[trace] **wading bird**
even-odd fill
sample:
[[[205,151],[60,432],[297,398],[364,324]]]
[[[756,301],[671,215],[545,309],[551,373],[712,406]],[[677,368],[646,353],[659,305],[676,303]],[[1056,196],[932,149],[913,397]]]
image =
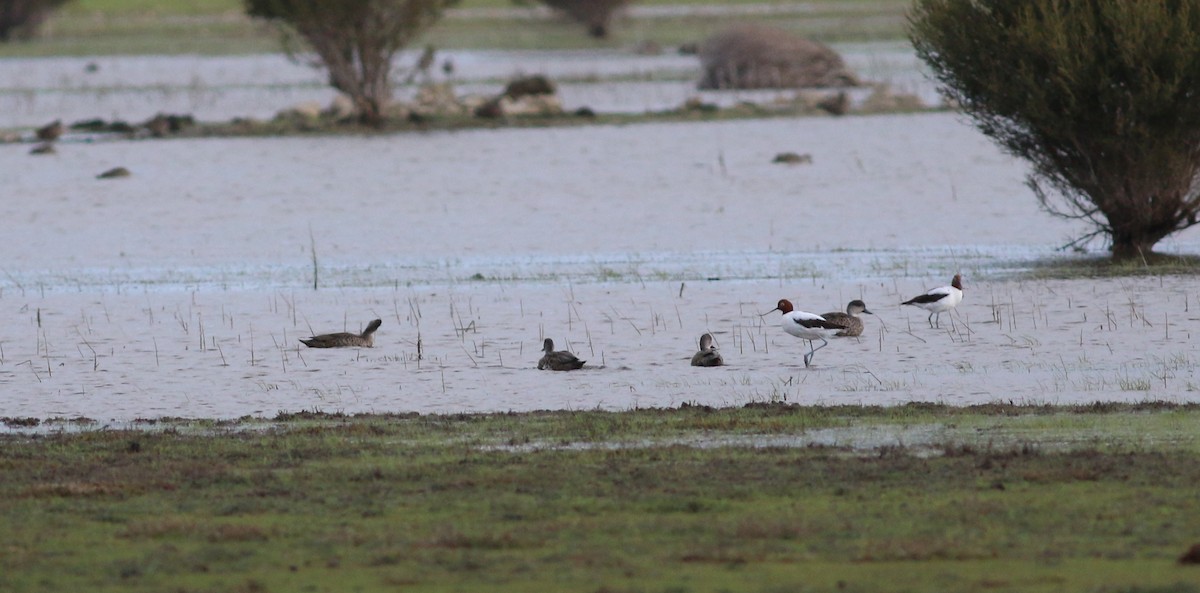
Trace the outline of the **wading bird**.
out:
[[[963,291],[960,274],[955,274],[950,285],[931,289],[924,294],[918,296],[903,302],[902,305],[912,305],[931,311],[928,320],[931,328],[935,328],[934,315],[938,317],[936,327],[940,327],[940,313],[948,311],[954,308],[962,301]]]
[[[843,327],[828,321],[821,316],[808,312],[795,310],[791,302],[785,299],[781,299],[774,310],[782,311],[783,316],[781,326],[786,333],[809,342],[811,352],[804,356],[805,367],[809,367],[816,351],[828,345],[827,338],[832,336],[843,330]],[[822,341],[822,347],[814,347],[814,340]]]

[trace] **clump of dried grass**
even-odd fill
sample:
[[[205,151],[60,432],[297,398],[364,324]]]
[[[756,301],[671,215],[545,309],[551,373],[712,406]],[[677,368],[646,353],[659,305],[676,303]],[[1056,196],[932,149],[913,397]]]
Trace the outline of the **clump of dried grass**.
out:
[[[859,80],[847,67],[839,54],[822,43],[799,37],[785,30],[759,24],[744,24],[731,27],[715,34],[702,44],[699,54],[702,62],[703,76],[699,84],[700,89],[741,89],[828,87],[858,86]]]

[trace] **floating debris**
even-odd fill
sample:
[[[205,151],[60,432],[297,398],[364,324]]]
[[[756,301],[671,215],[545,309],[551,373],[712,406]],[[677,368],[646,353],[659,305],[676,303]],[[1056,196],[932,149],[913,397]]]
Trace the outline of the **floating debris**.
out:
[[[107,179],[122,178],[131,176],[131,172],[125,167],[115,167],[97,175],[97,179]]]

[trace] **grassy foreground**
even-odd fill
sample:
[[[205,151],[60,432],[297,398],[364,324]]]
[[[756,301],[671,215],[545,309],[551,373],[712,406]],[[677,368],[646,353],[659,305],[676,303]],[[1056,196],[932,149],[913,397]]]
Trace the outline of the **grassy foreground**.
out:
[[[0,436],[0,591],[578,591],[582,592],[821,591],[1200,591],[1200,567],[1176,561],[1200,536],[1196,485],[1200,483],[1200,406],[1153,405],[1067,408],[995,406],[960,408],[920,404],[896,408],[761,406],[742,408],[401,417],[292,416],[271,422],[183,423],[143,430]]]

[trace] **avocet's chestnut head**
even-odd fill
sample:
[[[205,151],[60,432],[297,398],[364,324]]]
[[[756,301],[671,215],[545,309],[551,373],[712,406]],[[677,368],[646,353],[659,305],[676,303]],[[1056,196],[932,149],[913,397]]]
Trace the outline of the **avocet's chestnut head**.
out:
[[[771,311],[779,311],[783,314],[791,313],[794,309],[792,304],[789,300],[785,299],[779,300],[776,308]]]
[[[960,290],[960,292],[963,288],[961,278],[961,274],[957,274],[952,278],[951,286]]]

